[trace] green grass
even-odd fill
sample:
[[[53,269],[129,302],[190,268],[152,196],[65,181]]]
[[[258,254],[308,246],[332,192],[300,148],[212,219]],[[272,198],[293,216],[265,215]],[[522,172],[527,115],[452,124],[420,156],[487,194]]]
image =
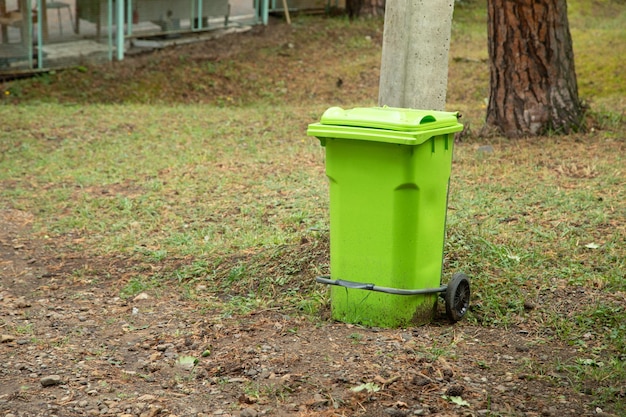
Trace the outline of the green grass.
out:
[[[578,348],[578,356],[563,366],[576,388],[593,393],[600,403],[608,401],[619,405],[619,382],[626,378],[623,362],[626,357],[626,310],[624,306],[626,259],[625,241],[626,231],[626,175],[621,167],[625,165],[624,148],[624,130],[617,132],[600,132],[582,137],[550,138],[495,144],[493,153],[478,152],[476,145],[458,146],[455,153],[446,247],[448,272],[463,270],[472,277],[473,305],[469,320],[481,325],[532,328],[552,339]],[[527,305],[536,306],[529,311]]]
[[[314,317],[328,305],[326,289],[314,284],[313,276],[328,273],[328,193],[324,170],[324,154],[317,141],[304,135],[307,124],[318,120],[325,107],[336,104],[337,95],[293,94],[289,84],[254,82],[255,94],[202,104],[140,104],[153,102],[152,87],[140,87],[139,98],[126,104],[65,103],[61,84],[70,72],[42,80],[11,83],[6,104],[18,97],[20,105],[0,105],[0,210],[21,210],[34,215],[33,232],[57,251],[71,252],[87,258],[123,259],[125,275],[118,294],[128,299],[143,291],[159,292],[174,284],[184,297],[227,316],[263,309],[278,309]],[[601,405],[626,413],[617,396],[626,376],[626,313],[624,297],[626,290],[626,196],[624,102],[624,8],[608,1],[590,9],[583,1],[569,1],[581,95],[590,101],[595,130],[587,134],[516,141],[471,136],[456,146],[451,183],[444,271],[446,277],[461,269],[472,278],[473,302],[467,321],[480,326],[530,326],[548,342],[567,344],[577,349],[576,357],[552,365],[567,373],[575,388],[593,393]],[[456,6],[452,40],[448,107],[461,111],[473,126],[480,126],[489,89],[484,4],[477,1]],[[380,21],[360,21],[352,32],[344,34],[351,58],[322,69],[350,79],[377,64],[381,53],[362,34],[380,32]],[[259,70],[247,62],[235,60],[203,66],[205,74],[249,80],[248,73]],[[328,43],[315,18],[305,18],[297,23],[315,42]],[[113,280],[108,270],[75,270],[75,279]],[[38,89],[57,88],[52,104],[29,99],[34,83]],[[351,29],[344,20],[323,21],[332,36]],[[344,90],[340,105],[368,104],[362,93],[351,95]],[[258,53],[273,57],[283,46],[269,46]],[[297,51],[310,51],[312,47],[299,38]],[[478,148],[488,142],[490,150]]]
[[[626,7],[619,1],[603,0],[595,2],[570,2],[570,20],[572,36],[574,40],[574,49],[579,90],[581,97],[607,112],[616,112],[624,117],[624,98],[626,94],[626,86],[623,81],[626,76],[626,70],[623,64],[623,58],[626,53],[626,22]]]
[[[4,144],[7,150],[1,176],[8,184],[3,192],[13,208],[30,211],[35,208],[48,222],[39,225],[38,232],[52,237],[72,233],[86,238],[87,245],[99,242],[99,249],[162,258],[169,252],[180,256],[290,242],[323,219],[325,204],[320,202],[325,185],[315,178],[324,168],[318,144],[302,135],[302,124],[289,123],[287,111],[278,117],[270,107],[256,112],[215,109],[205,115],[205,108],[193,107],[94,106],[90,107],[22,106],[20,110],[39,115],[49,113],[51,122],[42,125],[34,119],[27,133],[10,136]],[[97,120],[98,126],[91,126],[91,122],[66,126],[64,121],[82,116],[87,120]],[[300,197],[286,202],[283,197],[286,193]],[[17,128],[22,122],[19,113],[13,121]],[[117,121],[121,112],[129,122]],[[15,133],[10,120],[4,124]],[[295,119],[303,116],[291,113]],[[158,248],[163,244],[170,249]]]

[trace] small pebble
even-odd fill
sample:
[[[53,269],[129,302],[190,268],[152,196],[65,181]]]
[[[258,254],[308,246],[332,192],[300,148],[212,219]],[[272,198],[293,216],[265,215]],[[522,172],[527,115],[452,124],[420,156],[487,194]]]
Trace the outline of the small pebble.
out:
[[[241,417],[256,417],[258,416],[258,412],[255,410],[251,408],[245,408],[241,411],[240,416]]]
[[[62,384],[63,381],[59,375],[50,375],[44,377],[40,379],[40,382],[43,387],[47,387]]]

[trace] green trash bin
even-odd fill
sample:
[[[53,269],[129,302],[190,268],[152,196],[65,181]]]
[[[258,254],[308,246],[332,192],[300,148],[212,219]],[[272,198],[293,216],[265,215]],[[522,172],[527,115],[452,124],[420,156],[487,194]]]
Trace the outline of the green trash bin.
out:
[[[307,134],[318,138],[326,153],[326,172],[330,185],[330,276],[318,277],[316,281],[331,285],[331,300],[332,318],[344,322],[383,327],[395,327],[426,323],[433,320],[438,294],[445,293],[447,313],[454,322],[463,316],[469,305],[469,280],[464,274],[456,274],[448,285],[441,285],[442,266],[448,190],[455,132],[463,130],[456,113],[384,107],[344,109],[332,106],[323,115],[320,122],[308,125]]]

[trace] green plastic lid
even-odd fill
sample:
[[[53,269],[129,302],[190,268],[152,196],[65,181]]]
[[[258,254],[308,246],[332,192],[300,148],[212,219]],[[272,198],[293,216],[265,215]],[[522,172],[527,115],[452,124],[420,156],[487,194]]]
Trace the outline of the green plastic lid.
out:
[[[400,108],[384,107],[356,108],[345,110],[339,107],[331,107],[323,114],[319,123],[309,124],[307,131],[308,135],[317,137],[324,147],[326,137],[328,138],[373,141],[409,145],[419,145],[434,136],[443,135],[461,131],[464,126],[458,122],[458,113]]]
[[[334,125],[364,127],[402,131],[430,130],[453,126],[458,123],[458,113],[387,107],[356,108],[345,110],[339,107],[332,107],[325,111],[321,118],[321,124],[328,125]]]

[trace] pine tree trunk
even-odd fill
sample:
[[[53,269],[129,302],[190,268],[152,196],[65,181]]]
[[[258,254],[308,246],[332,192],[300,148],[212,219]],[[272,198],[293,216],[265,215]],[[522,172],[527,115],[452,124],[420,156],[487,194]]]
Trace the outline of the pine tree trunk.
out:
[[[571,35],[569,29],[566,0],[488,0],[488,21],[490,72],[490,95],[486,122],[508,137],[515,137],[545,134],[547,132],[567,133],[581,129],[584,110],[578,95]]]

